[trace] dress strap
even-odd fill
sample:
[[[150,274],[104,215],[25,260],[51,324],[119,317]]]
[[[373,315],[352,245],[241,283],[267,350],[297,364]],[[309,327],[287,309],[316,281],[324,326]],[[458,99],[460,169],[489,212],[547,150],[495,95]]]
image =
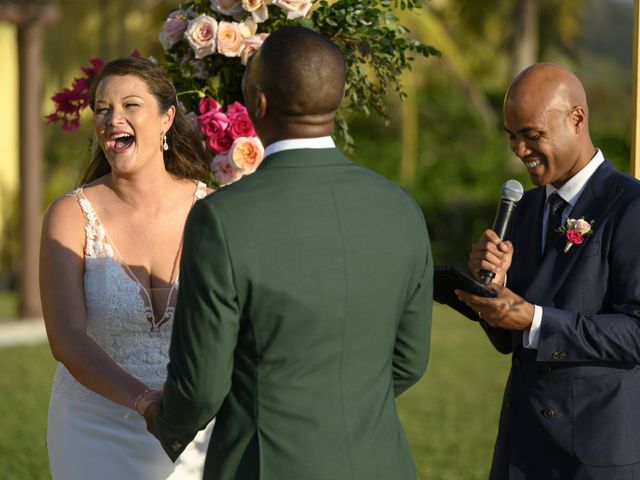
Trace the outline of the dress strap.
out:
[[[84,214],[86,219],[85,232],[86,235],[84,252],[86,257],[93,258],[106,256],[113,257],[113,251],[111,246],[105,239],[106,236],[105,231],[96,214],[91,203],[84,194],[82,185],[68,195],[75,197],[79,204],[81,209]]]

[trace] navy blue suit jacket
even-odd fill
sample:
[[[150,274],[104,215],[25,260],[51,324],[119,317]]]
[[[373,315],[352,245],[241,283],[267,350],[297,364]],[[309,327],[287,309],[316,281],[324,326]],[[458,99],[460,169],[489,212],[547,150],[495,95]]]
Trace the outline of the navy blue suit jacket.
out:
[[[541,232],[546,190],[542,187],[527,191],[519,204],[510,237],[514,246],[514,256],[508,275],[508,287],[532,303],[543,307],[539,349],[531,350],[522,348],[522,334],[484,326],[494,346],[503,353],[513,353],[511,371],[505,391],[491,476],[492,480],[515,479],[594,479],[611,480],[640,478],[640,182],[615,170],[606,160],[595,172],[569,216],[594,221],[593,235],[564,253],[565,239],[560,235],[545,255],[541,255]]]

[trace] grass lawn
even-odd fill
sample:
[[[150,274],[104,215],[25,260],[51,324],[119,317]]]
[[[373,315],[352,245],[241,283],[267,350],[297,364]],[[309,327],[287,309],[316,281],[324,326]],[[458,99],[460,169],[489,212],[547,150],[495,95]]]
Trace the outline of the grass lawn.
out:
[[[0,321],[7,321],[15,317],[17,311],[18,297],[17,293],[13,291],[0,290]]]
[[[401,418],[409,439],[420,478],[424,480],[485,480],[488,476],[502,392],[508,369],[509,359],[494,351],[479,326],[463,319],[450,310],[436,305],[434,312],[431,353],[427,375],[398,400]],[[49,391],[55,364],[45,343],[35,346],[0,349],[0,410],[2,417],[0,432],[0,480],[37,480],[49,478],[45,441],[46,435],[46,416]]]

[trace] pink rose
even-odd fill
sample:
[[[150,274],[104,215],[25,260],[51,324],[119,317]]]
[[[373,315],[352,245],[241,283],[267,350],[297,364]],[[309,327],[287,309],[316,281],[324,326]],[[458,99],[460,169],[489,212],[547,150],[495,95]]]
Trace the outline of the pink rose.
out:
[[[210,110],[198,116],[198,120],[202,133],[209,136],[218,131],[223,132],[226,130],[230,123],[228,117],[221,111]]]
[[[217,112],[221,110],[221,105],[215,100],[209,97],[205,97],[200,99],[199,104],[199,110],[201,114],[203,114],[212,111]]]
[[[213,172],[216,179],[221,186],[225,186],[238,180],[242,177],[242,172],[238,169],[230,162],[228,154],[218,154],[213,158],[211,165],[211,169]]]
[[[262,44],[269,34],[267,33],[261,33],[261,34],[248,37],[244,39],[244,47],[240,56],[241,58],[241,64],[246,65],[249,58],[260,48]]]
[[[262,161],[264,154],[264,149],[260,140],[256,137],[242,137],[235,140],[228,153],[230,161],[237,168],[245,174],[254,172]]]
[[[207,146],[213,153],[222,153],[227,151],[230,147],[233,141],[227,129],[229,125],[229,120],[223,112],[211,110],[198,116],[198,122],[201,133],[205,136]]]
[[[165,51],[167,51],[173,47],[182,37],[187,27],[186,13],[181,10],[177,10],[170,13],[163,25],[163,28],[160,34],[159,39]]]
[[[227,107],[227,115],[230,122],[229,129],[228,129],[231,136],[234,140],[241,137],[255,137],[256,135],[255,131],[247,111],[245,107],[237,101]]]
[[[213,18],[207,15],[202,14],[189,22],[184,35],[187,40],[194,51],[195,58],[199,59],[216,52],[216,41],[218,29],[218,22]]]
[[[568,242],[578,245],[583,243],[584,242],[584,238],[583,237],[578,230],[572,229],[568,229],[565,234]]]
[[[205,142],[209,150],[216,154],[228,152],[233,143],[233,140],[228,133],[229,132],[224,131],[216,135],[213,135],[207,138],[206,142]]]
[[[219,53],[228,57],[239,57],[244,45],[244,40],[238,23],[230,22],[222,22],[219,23],[217,43],[218,51]]]
[[[241,103],[236,100],[227,106],[226,110],[226,114],[232,122],[235,117],[239,115],[243,115],[247,114],[247,110],[245,106]]]
[[[243,9],[241,0],[211,0],[210,4],[212,9],[224,15],[233,17],[241,15],[243,13]]]
[[[312,7],[313,2],[304,0],[273,0],[272,3],[279,7],[287,12],[287,18],[290,20],[298,18],[304,18]]]

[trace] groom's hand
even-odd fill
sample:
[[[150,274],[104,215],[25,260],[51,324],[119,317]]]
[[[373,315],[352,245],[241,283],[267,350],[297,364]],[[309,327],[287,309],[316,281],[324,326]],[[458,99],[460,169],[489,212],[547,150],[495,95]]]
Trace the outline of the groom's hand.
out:
[[[144,412],[144,419],[145,417],[147,431],[154,435],[157,439],[156,423],[155,419],[160,407],[162,399],[163,398],[159,397],[150,402],[146,408]]]

